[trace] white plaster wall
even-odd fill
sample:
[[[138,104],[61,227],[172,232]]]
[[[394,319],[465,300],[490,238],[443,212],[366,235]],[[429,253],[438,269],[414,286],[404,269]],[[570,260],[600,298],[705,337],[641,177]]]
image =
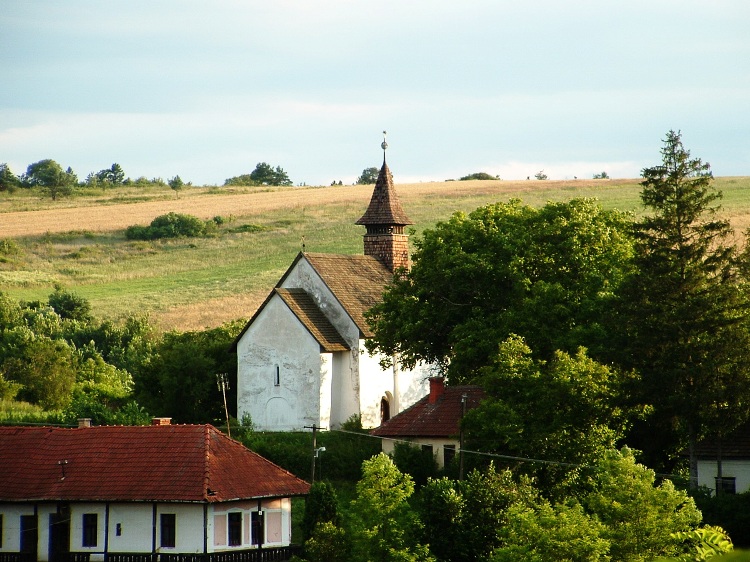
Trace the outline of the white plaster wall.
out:
[[[314,423],[320,424],[321,359],[319,345],[278,296],[273,296],[237,344],[238,368],[238,416],[249,413],[256,428],[260,430],[281,431],[295,430]],[[277,364],[280,372],[280,383],[278,387],[273,384]]]
[[[109,552],[151,552],[152,548],[153,516],[153,506],[149,503],[116,503],[110,505],[109,526]],[[121,536],[116,536],[117,524],[121,525]],[[176,520],[176,525],[180,526],[180,521]]]
[[[360,405],[363,428],[373,428],[380,425],[380,402],[387,392],[394,396],[390,411],[392,417],[409,407],[427,394],[429,389],[429,373],[427,369],[420,366],[413,370],[397,370],[397,376],[394,382],[394,366],[384,371],[379,365],[381,354],[370,355],[366,350],[364,340],[359,340],[359,353]]]
[[[70,506],[70,529],[71,533],[70,542],[70,550],[76,552],[102,553],[105,549],[106,507],[105,503],[72,503]],[[93,513],[97,514],[97,537],[96,546],[86,547],[82,546],[83,532],[83,515]],[[43,526],[47,526],[45,522],[48,521],[48,518],[40,519],[40,535]]]
[[[34,515],[34,508],[30,505],[4,504],[0,504],[0,511],[3,515],[2,540],[2,545],[0,548],[0,552],[19,552],[20,548],[20,517],[23,515]],[[47,548],[39,550],[40,554]],[[47,544],[42,542],[40,538],[39,544]]]
[[[219,552],[240,549],[252,548],[251,523],[251,514],[258,510],[258,501],[251,500],[212,505],[209,509],[208,520],[209,552]],[[272,521],[270,525],[267,518],[263,541],[263,546],[288,546],[291,542],[291,500],[287,498],[270,500],[262,500],[260,504],[268,519],[280,521],[280,533],[276,534],[269,530],[269,526],[275,528]],[[228,537],[226,533],[228,528],[226,520],[227,514],[232,512],[241,512],[243,517],[242,532],[242,544],[237,546],[228,546]],[[216,544],[214,532],[216,519],[222,519],[222,544]]]
[[[307,260],[303,257],[287,275],[282,284],[283,288],[302,288],[310,295],[331,323],[338,331],[351,347],[355,347],[359,338],[359,330],[330,290]]]
[[[423,445],[432,445],[433,449],[433,454],[439,468],[444,468],[444,445],[452,445],[455,447],[456,455],[458,455],[459,444],[457,440],[436,438],[422,438],[400,439],[393,439],[383,438],[381,441],[381,451],[389,455],[393,455],[395,450],[396,443],[409,441],[412,446],[419,447]]]
[[[329,428],[334,429],[338,428],[354,414],[359,414],[359,383],[357,374],[352,365],[352,355],[357,356],[357,352],[356,351],[337,352],[332,354],[333,368],[333,375],[331,389],[332,400],[331,411],[331,418]]]
[[[736,492],[739,494],[750,490],[750,460],[722,460],[722,477],[735,477]],[[698,460],[698,484],[715,491],[715,477],[717,477],[717,462],[714,460]]]
[[[331,428],[332,400],[333,360],[331,353],[320,353],[320,371],[319,396],[318,401],[319,405],[319,415],[316,424],[318,427]]]

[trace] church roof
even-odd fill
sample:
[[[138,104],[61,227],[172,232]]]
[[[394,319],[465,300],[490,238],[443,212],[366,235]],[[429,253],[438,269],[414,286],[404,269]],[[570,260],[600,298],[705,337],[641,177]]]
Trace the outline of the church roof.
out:
[[[378,259],[372,256],[317,253],[304,253],[299,257],[304,256],[317,272],[365,337],[371,337],[372,333],[364,317],[364,313],[382,300],[383,293],[387,285],[392,281],[393,275]]]
[[[395,192],[392,175],[384,159],[384,161],[379,173],[369,206],[363,216],[354,223],[360,225],[399,225],[401,226],[413,224],[404,211]]]
[[[153,425],[149,426],[103,426],[72,428],[46,427],[0,427],[0,501],[76,501],[155,501],[216,502],[267,497],[288,497],[308,494],[309,484],[231,439],[210,425]]]
[[[344,339],[316,304],[310,295],[303,289],[294,289],[276,288],[275,291],[320,345],[325,352],[348,351],[349,347]]]

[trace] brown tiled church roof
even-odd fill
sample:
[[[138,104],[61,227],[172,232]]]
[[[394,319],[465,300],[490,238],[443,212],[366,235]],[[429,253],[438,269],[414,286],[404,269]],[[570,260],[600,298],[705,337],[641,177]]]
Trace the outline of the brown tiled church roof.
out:
[[[371,333],[363,314],[374,305],[382,300],[383,291],[393,278],[393,274],[374,256],[316,253],[303,254],[350,316],[364,337],[372,337]]]
[[[294,289],[276,288],[275,291],[320,345],[324,352],[348,351],[349,347],[344,339],[316,304],[310,295],[303,289]]]
[[[379,173],[369,206],[364,214],[355,224],[360,225],[399,225],[401,226],[413,224],[404,211],[395,192],[392,175],[384,159],[384,161]]]
[[[0,427],[0,502],[33,500],[46,501],[162,501],[211,502],[268,497],[288,497],[308,494],[309,484],[231,439],[210,425],[153,425],[149,426],[104,426],[73,428],[31,427]]]

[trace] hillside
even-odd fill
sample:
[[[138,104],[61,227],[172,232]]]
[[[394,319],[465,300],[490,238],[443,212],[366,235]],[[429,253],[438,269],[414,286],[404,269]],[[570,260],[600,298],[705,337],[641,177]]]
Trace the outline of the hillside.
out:
[[[198,329],[251,315],[303,245],[309,251],[361,253],[363,228],[353,225],[367,206],[373,186],[341,186],[337,187],[260,189],[194,188],[183,190],[178,199],[170,189],[147,193],[108,191],[56,202],[22,195],[0,195],[0,287],[15,298],[30,300],[46,298],[57,283],[90,299],[95,316],[114,319],[131,313],[148,313],[162,328]],[[533,181],[459,181],[395,185],[417,233],[458,210],[467,212],[483,204],[517,198],[533,205],[576,197],[597,197],[604,207],[639,212],[639,180],[613,180]],[[216,237],[152,242],[128,241],[123,230],[132,224],[148,224],[154,217],[169,212],[189,213],[205,219],[220,216],[227,221]],[[739,231],[750,225],[750,178],[717,178],[716,185],[725,192],[724,211]]]

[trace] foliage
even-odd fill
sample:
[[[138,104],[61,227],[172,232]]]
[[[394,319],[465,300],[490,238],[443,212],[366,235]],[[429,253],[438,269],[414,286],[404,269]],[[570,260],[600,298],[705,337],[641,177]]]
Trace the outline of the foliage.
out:
[[[28,166],[25,178],[26,185],[31,186],[40,186],[54,200],[61,196],[71,195],[73,187],[78,181],[76,176],[70,167],[65,172],[58,163],[50,159],[45,159]]]
[[[438,472],[438,466],[434,455],[430,449],[407,443],[396,443],[394,448],[393,461],[400,471],[411,476],[414,481],[417,488],[426,484],[429,478],[436,477]]]
[[[610,178],[606,171],[602,171],[601,173],[595,174],[593,175],[593,179],[610,179]]]
[[[544,500],[539,500],[538,504],[532,507],[519,504],[512,505],[507,511],[508,522],[499,532],[502,546],[495,550],[489,560],[493,562],[515,562],[519,560],[534,562],[545,562],[553,560],[573,560],[583,562],[607,561],[610,542],[601,536],[604,526],[597,520],[588,516],[578,504],[557,504],[553,506]]]
[[[339,512],[338,499],[335,491],[330,482],[324,481],[317,481],[311,485],[310,490],[305,502],[305,511],[302,525],[303,535],[305,540],[311,537],[316,527],[322,523],[330,523],[337,527],[341,525],[342,521]]]
[[[658,556],[673,556],[682,553],[684,549],[675,533],[690,531],[701,521],[701,515],[694,502],[685,491],[677,490],[668,479],[656,485],[655,472],[637,463],[631,450],[625,448],[621,451],[610,451],[599,462],[590,482],[591,490],[582,500],[585,509],[607,527],[602,535],[612,543],[610,552],[614,560],[650,560]]]
[[[547,180],[548,178],[547,174],[544,173],[544,170],[541,170],[535,174],[535,178],[538,180]]]
[[[294,184],[289,178],[286,172],[279,166],[275,168],[265,162],[261,162],[257,164],[255,169],[250,173],[250,177],[253,181],[255,185],[284,186],[290,186]]]
[[[485,172],[476,172],[478,173],[473,173],[463,177],[459,178],[460,181],[475,180],[496,180],[501,179],[497,176],[493,176]]]
[[[350,548],[345,530],[339,526],[329,521],[324,521],[316,526],[310,538],[305,542],[304,547],[307,562],[348,562],[352,560],[350,553]]]
[[[192,215],[171,212],[157,217],[151,222],[149,227],[134,225],[127,228],[126,233],[126,237],[131,240],[154,240],[166,238],[189,237],[196,237],[203,236],[215,229],[218,224],[212,220],[210,221],[204,221]]]
[[[354,559],[373,561],[394,561],[405,562],[435,560],[429,554],[428,549],[417,542],[416,535],[420,526],[415,514],[410,507],[407,501],[414,491],[414,484],[411,477],[401,472],[387,455],[381,453],[362,464],[362,478],[357,484],[357,497],[352,503],[354,521],[353,526]]]
[[[718,218],[720,192],[713,189],[709,165],[690,157],[678,133],[670,130],[664,142],[661,165],[644,169],[641,196],[643,204],[652,212],[636,224],[637,250],[635,260],[637,268],[623,288],[613,334],[620,333],[622,338],[611,346],[612,359],[641,372],[642,382],[632,388],[632,401],[654,405],[654,414],[643,429],[629,441],[644,449],[651,466],[664,466],[665,456],[674,455],[689,444],[691,452],[699,438],[725,435],[747,419],[750,396],[750,331],[748,327],[750,294],[728,221]],[[696,462],[692,456],[690,469],[695,476]]]
[[[176,176],[168,180],[169,187],[177,193],[183,188],[185,184],[178,174]]]
[[[721,494],[717,496],[711,496],[707,494],[694,494],[695,501],[703,516],[703,521],[709,526],[719,526],[727,532],[734,540],[735,546],[745,548],[750,547],[750,535],[746,532],[750,525],[750,491],[740,494]]]
[[[365,185],[376,184],[379,173],[378,168],[374,167],[370,167],[364,169],[361,175],[356,179],[356,184],[361,185]]]
[[[135,397],[146,409],[156,415],[170,417],[181,423],[215,423],[223,421],[225,417],[223,397],[217,386],[216,374],[232,372],[236,365],[236,357],[227,351],[239,331],[239,325],[235,323],[203,331],[169,332],[156,344],[149,362],[140,366],[133,374],[136,386]],[[230,387],[226,397],[231,413],[236,407],[236,388]]]
[[[114,162],[110,168],[106,168],[98,172],[95,176],[99,183],[111,186],[115,186],[123,184],[125,177],[124,171],[120,165]]]
[[[251,174],[241,174],[241,175],[226,179],[223,185],[226,186],[252,186],[257,184],[255,180],[251,176]]]
[[[525,463],[518,469],[534,476],[541,491],[551,497],[566,496],[579,487],[580,469],[575,467],[593,463],[607,450],[611,449],[624,434],[629,415],[619,407],[622,386],[630,379],[617,371],[593,361],[582,348],[573,356],[557,351],[550,362],[534,360],[529,349],[520,337],[514,336],[503,342],[492,365],[482,370],[481,384],[488,396],[478,407],[469,411],[464,420],[469,447],[484,451],[502,452],[511,456],[538,459],[542,462]]]
[[[473,379],[479,368],[488,364],[497,351],[497,344],[513,333],[523,336],[537,357],[550,359],[557,348],[574,354],[581,344],[593,352],[610,344],[601,319],[609,313],[614,292],[629,269],[632,246],[626,216],[616,211],[605,211],[592,200],[574,199],[565,203],[549,203],[538,210],[524,205],[518,200],[481,207],[470,214],[455,213],[448,222],[439,223],[416,240],[412,269],[387,288],[381,303],[375,305],[367,315],[374,334],[367,347],[388,357],[397,356],[406,367],[413,367],[418,361],[441,365],[453,384]]]
[[[57,286],[54,292],[48,296],[48,303],[59,316],[64,319],[78,320],[84,322],[91,320],[91,307],[89,301],[75,293],[69,292]]]
[[[20,179],[13,173],[7,163],[0,163],[0,192],[7,192],[11,193],[21,185]]]
[[[695,551],[694,553],[686,554],[677,559],[681,562],[701,562],[733,551],[733,544],[727,533],[719,527],[705,526],[707,527],[674,533],[675,538],[689,544]]]

